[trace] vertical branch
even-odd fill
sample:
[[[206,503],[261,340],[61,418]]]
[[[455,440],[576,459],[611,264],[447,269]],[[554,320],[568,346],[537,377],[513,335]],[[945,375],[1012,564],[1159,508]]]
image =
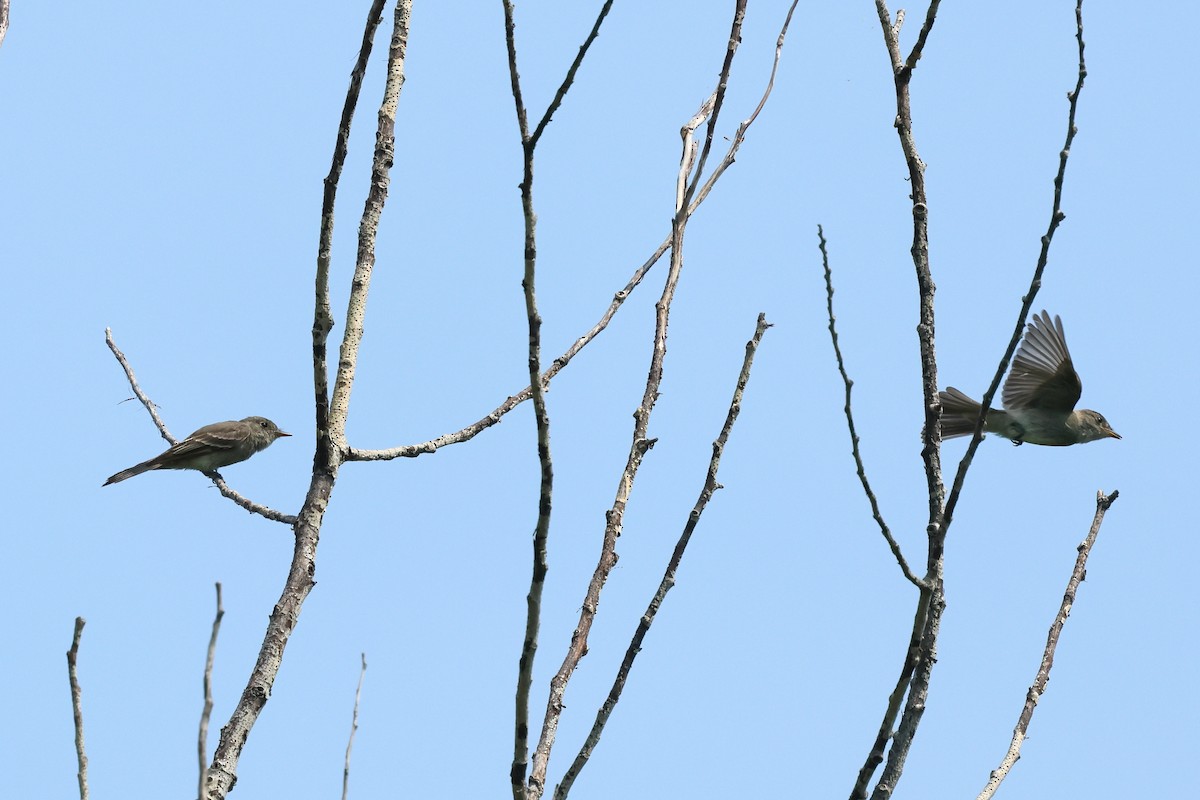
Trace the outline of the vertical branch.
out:
[[[517,65],[514,10],[511,0],[504,0],[505,36],[509,71],[523,154],[523,175],[520,188],[524,227],[524,266],[522,283],[528,327],[527,366],[536,425],[540,478],[538,511],[532,543],[532,569],[527,601],[526,629],[519,661],[515,706],[513,757],[509,775],[514,800],[527,796],[526,773],[528,765],[529,699],[540,626],[541,604],[548,564],[547,545],[552,507],[553,483],[553,466],[550,445],[550,421],[545,399],[546,380],[542,378],[540,347],[542,321],[536,301],[536,215],[533,202],[533,166],[536,147],[554,112],[562,103],[587,52],[598,36],[602,24],[612,6],[612,0],[604,3],[588,35],[534,132],[530,134]]]
[[[523,279],[522,284],[528,329],[527,367],[534,410],[540,475],[538,507],[532,545],[532,571],[527,600],[526,626],[518,668],[518,681],[515,700],[513,759],[510,771],[510,782],[514,800],[521,798],[526,792],[525,780],[528,763],[528,704],[540,626],[541,602],[548,565],[547,544],[552,507],[553,467],[550,446],[550,421],[545,399],[545,385],[541,379],[540,354],[542,320],[536,302],[536,214],[532,205],[533,165],[536,142],[530,137],[526,112],[521,93],[516,59],[514,9],[510,0],[504,1],[506,39],[509,68],[523,154],[523,174],[520,190],[524,227]]]
[[[604,728],[620,698],[632,667],[659,609],[676,580],[676,574],[690,540],[707,505],[721,485],[717,480],[719,465],[732,428],[740,412],[744,391],[749,379],[754,357],[764,334],[771,325],[766,322],[765,314],[759,313],[753,337],[746,344],[745,355],[725,421],[717,438],[713,443],[713,453],[709,463],[704,484],[676,545],[658,589],[641,618],[625,654],[607,698],[597,714],[594,724],[585,741],[554,793],[555,800],[565,800],[573,784],[598,744]]]
[[[203,796],[205,775],[207,764],[207,735],[211,712],[213,708],[212,677],[218,635],[224,612],[222,600],[222,583],[216,582],[216,612],[208,645],[203,676],[203,705],[198,734],[199,787],[198,798]]]
[[[990,800],[1020,756],[1020,751],[1035,709],[1048,684],[1056,649],[1061,633],[1075,600],[1078,589],[1085,577],[1087,562],[1105,515],[1120,494],[1115,490],[1108,497],[1101,492],[1097,493],[1096,510],[1089,532],[1077,548],[1077,559],[1057,614],[1048,632],[1047,641],[1036,677],[1029,689],[1008,750],[999,767],[992,772],[984,789],[978,796],[976,800]]]
[[[380,108],[370,186],[359,230],[358,252],[337,371],[329,407],[329,447],[324,451],[325,462],[314,463],[314,472],[304,504],[294,526],[295,544],[291,565],[281,596],[271,613],[258,658],[229,722],[223,727],[214,757],[205,777],[205,800],[222,800],[235,785],[237,764],[250,732],[270,696],[288,642],[297,622],[304,600],[312,589],[316,552],[322,523],[338,470],[346,452],[345,429],[372,270],[377,226],[387,194],[389,172],[393,162],[395,118],[402,86],[412,0],[397,0],[382,104]],[[314,350],[314,361],[324,354]]]
[[[912,123],[910,95],[911,78],[936,18],[939,0],[931,0],[918,39],[907,59],[900,53],[899,36],[904,14],[898,13],[894,23],[884,0],[876,0],[876,7],[893,74],[897,109],[895,125],[908,169],[912,194],[913,232],[911,252],[917,280],[919,297],[918,332],[925,417],[922,454],[927,482],[928,508],[926,574],[921,582],[910,642],[897,684],[892,693],[880,728],[850,797],[864,798],[868,781],[881,760],[884,746],[891,739],[886,766],[872,794],[873,800],[889,799],[903,770],[911,742],[924,711],[944,606],[943,563],[945,534],[942,517],[945,493],[940,460],[940,431],[935,344],[934,305],[935,286],[931,274],[928,235],[928,207],[924,176],[925,165],[918,154]],[[907,693],[899,725],[892,736],[891,726]]]
[[[86,622],[84,618],[78,616],[75,620],[72,643],[66,655],[68,664],[69,681],[73,713],[75,737],[75,745],[78,767],[77,775],[81,800],[88,800],[89,792],[87,781],[87,758],[85,753],[82,708],[82,695],[77,673],[77,658],[82,632]]]
[[[328,364],[327,359],[327,341],[333,326],[333,319],[329,296],[329,278],[333,244],[334,216],[338,186],[348,151],[348,144],[353,117],[361,91],[362,83],[373,47],[374,39],[386,0],[373,0],[368,15],[358,56],[353,69],[337,132],[330,170],[324,181],[315,282],[314,320],[312,329],[313,345],[314,392],[316,424],[316,450],[313,463],[320,466],[330,462]]]
[[[911,188],[913,231],[911,252],[919,290],[919,320],[917,330],[919,340],[925,415],[923,458],[927,482],[930,532],[932,536],[940,525],[944,496],[940,458],[940,435],[936,361],[934,341],[934,296],[936,289],[930,269],[928,233],[928,207],[924,177],[925,165],[917,151],[912,122],[910,94],[911,78],[935,19],[940,0],[931,0],[924,24],[912,52],[905,60],[900,53],[898,38],[902,15],[892,24],[885,0],[876,0],[876,6],[893,72],[897,111],[895,125],[908,169]],[[928,564],[931,570],[940,557],[940,547],[930,549]]]
[[[648,437],[648,425],[659,394],[665,357],[670,307],[683,266],[683,237],[689,214],[684,192],[679,192],[672,221],[671,263],[660,300],[656,304],[656,323],[650,365],[642,401],[634,413],[634,428],[626,465],[619,480],[614,503],[607,513],[600,557],[587,589],[577,625],[562,663],[552,680],[541,734],[533,757],[527,797],[536,800],[544,793],[549,756],[554,743],[569,680],[587,650],[588,635],[598,609],[601,591],[618,558],[615,547],[623,526],[623,516],[643,457],[656,441]],[[702,105],[700,110],[681,130],[682,152],[677,185],[683,186],[694,163],[697,147],[694,137],[695,131],[713,109],[714,97],[710,96]]]
[[[333,449],[331,467],[336,470],[344,456],[346,445],[344,439],[349,406],[356,370],[358,352],[363,337],[366,308],[375,260],[375,245],[379,222],[387,197],[395,147],[395,122],[401,91],[405,78],[404,69],[412,0],[398,0],[395,10],[393,36],[390,44],[387,74],[382,102],[378,112],[376,139],[369,189],[359,227],[356,262],[347,309],[343,336],[329,410],[329,434]]]

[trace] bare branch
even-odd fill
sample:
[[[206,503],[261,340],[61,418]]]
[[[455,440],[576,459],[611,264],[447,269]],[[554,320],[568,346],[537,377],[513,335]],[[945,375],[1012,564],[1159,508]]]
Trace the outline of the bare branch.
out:
[[[157,407],[142,390],[126,357],[116,344],[112,334],[111,328],[105,328],[105,335],[106,344],[124,371],[132,389],[136,397],[147,411],[160,434],[171,446],[178,442],[169,432],[165,424],[157,412]]]
[[[764,314],[759,314],[753,336],[746,344],[745,355],[725,421],[717,438],[713,443],[713,453],[709,463],[703,487],[685,525],[656,593],[641,618],[625,654],[607,698],[598,712],[591,731],[554,794],[555,800],[565,800],[575,780],[598,744],[605,726],[620,698],[637,655],[662,603],[675,582],[678,569],[689,542],[708,503],[718,489],[724,488],[716,481],[721,458],[733,426],[740,412],[744,391],[749,379],[754,357],[763,335],[771,325],[767,323]]]
[[[324,464],[330,461],[329,418],[329,400],[327,343],[333,324],[329,295],[329,274],[332,255],[335,206],[338,186],[348,151],[348,144],[353,117],[361,92],[362,83],[373,47],[373,43],[386,0],[373,0],[367,17],[359,53],[351,73],[350,82],[337,132],[330,170],[324,182],[315,282],[315,296],[314,319],[312,331],[313,344],[314,393],[316,417],[316,446],[315,463]]]
[[[529,144],[531,148],[535,147],[546,127],[551,120],[553,114],[560,106],[575,78],[577,72],[588,50],[598,36],[600,29],[612,6],[614,0],[606,0],[601,9],[588,36],[580,47],[576,57],[566,74],[563,81],[533,133],[529,137]],[[506,19],[510,15],[511,3],[506,1]],[[515,49],[510,46],[510,59],[515,58]],[[511,26],[506,26],[507,30],[511,31]]]
[[[78,768],[77,775],[81,800],[88,800],[89,792],[87,781],[87,758],[85,753],[82,708],[82,694],[77,673],[77,659],[82,632],[86,622],[84,618],[78,616],[75,620],[72,643],[66,655],[67,659],[74,722],[75,740]]]
[[[1046,233],[1041,238],[1041,249],[1028,291],[1022,299],[1022,304],[1013,334],[988,388],[981,400],[980,414],[974,434],[958,467],[946,504],[944,527],[950,524],[968,471],[982,439],[984,421],[1025,329],[1026,321],[1041,284],[1054,234],[1066,215],[1061,211],[1062,191],[1071,147],[1078,130],[1075,124],[1078,99],[1087,74],[1083,35],[1082,0],[1077,0],[1075,13],[1078,60],[1077,80],[1074,90],[1067,95],[1069,106],[1065,143],[1059,154],[1059,166],[1055,177],[1051,216]]]
[[[505,18],[505,37],[512,95],[513,94],[521,138],[523,142],[528,141],[529,134],[526,107],[524,103],[520,84],[515,47],[515,13],[511,0],[503,0],[503,6]]]
[[[528,325],[528,368],[537,432],[540,479],[538,511],[533,540],[533,564],[527,602],[526,630],[519,663],[515,708],[513,759],[510,774],[513,797],[519,799],[528,792],[525,782],[528,763],[529,698],[541,613],[541,601],[547,569],[547,543],[552,506],[553,472],[550,444],[550,421],[545,399],[546,382],[541,377],[541,319],[536,300],[536,218],[532,196],[534,151],[554,112],[561,104],[588,50],[597,37],[612,4],[610,0],[603,5],[590,32],[533,134],[528,131],[527,115],[522,96],[516,56],[514,10],[511,0],[504,0],[505,32],[509,71],[523,152],[523,179],[520,185],[525,237],[523,287]]]
[[[465,442],[501,421],[506,414],[531,397],[531,387],[527,386],[507,399],[486,416],[462,429],[421,443],[376,450],[351,448],[346,455],[347,461],[368,461],[415,457],[434,453],[444,447]],[[641,283],[644,277],[670,247],[671,237],[669,233],[652,254],[631,276],[624,287],[615,293],[611,303],[597,323],[580,337],[542,373],[542,381],[545,386],[586,346],[605,330],[623,303]],[[784,40],[798,0],[793,1],[777,40],[773,63],[767,85],[758,103],[750,116],[740,124],[722,161],[695,194],[688,207],[688,218],[694,215],[721,177],[733,163],[749,129],[765,106],[771,93],[781,57]]]
[[[704,168],[712,148],[718,117],[723,106],[733,60],[741,40],[742,28],[746,11],[747,0],[735,0],[735,9],[724,60],[719,76],[718,82],[711,99],[713,113],[707,114],[708,122],[703,147],[698,161],[695,165],[695,171],[687,190],[684,201],[680,204],[682,208],[689,205],[703,174]],[[687,172],[691,173],[691,166],[689,162]]]
[[[925,420],[922,451],[928,498],[927,549],[926,574],[922,580],[909,644],[899,678],[889,700],[880,729],[852,790],[851,799],[866,797],[866,787],[890,740],[886,766],[872,794],[873,800],[889,799],[903,770],[911,742],[923,713],[936,652],[936,642],[945,605],[943,582],[944,533],[942,515],[945,492],[940,459],[940,405],[938,401],[937,372],[934,332],[934,286],[930,264],[928,234],[928,207],[924,176],[925,165],[917,151],[911,116],[910,82],[915,64],[919,60],[936,17],[938,0],[932,0],[919,39],[906,60],[901,57],[898,38],[903,19],[900,13],[893,24],[885,0],[876,0],[877,12],[893,72],[896,97],[895,125],[909,173],[913,220],[911,253],[918,285],[919,303],[917,332],[919,343]],[[891,729],[904,697],[903,711],[893,737]]]
[[[859,447],[859,438],[856,432],[851,402],[853,382],[846,371],[836,330],[833,303],[834,291],[825,238],[822,227],[818,224],[819,248],[822,256],[827,294],[828,326],[839,372],[843,380],[845,401],[844,410],[847,421],[857,473],[872,510],[872,514],[906,579],[919,588],[924,586],[923,582],[913,573],[903,555],[900,547],[882,516],[878,503],[868,480]]]
[[[337,371],[329,406],[329,446],[317,453],[312,480],[304,504],[295,525],[295,548],[285,585],[272,612],[256,664],[229,722],[222,728],[219,742],[205,779],[205,800],[222,800],[236,782],[237,763],[250,732],[269,698],[288,640],[295,627],[303,602],[312,588],[316,553],[323,517],[345,449],[345,429],[372,268],[374,264],[375,237],[386,194],[394,152],[395,119],[403,78],[412,0],[397,0],[383,98],[378,115],[376,144],[367,199],[359,229],[358,257],[354,274]]]
[[[395,25],[389,51],[388,68],[383,97],[377,116],[376,142],[367,197],[359,224],[357,256],[347,307],[345,325],[330,403],[329,433],[336,467],[344,457],[345,448],[344,433],[356,371],[358,351],[363,337],[366,308],[375,261],[375,246],[379,223],[388,194],[390,175],[395,153],[395,120],[405,76],[404,69],[411,1],[398,0],[395,12]]]
[[[588,635],[598,607],[602,588],[618,559],[615,547],[623,525],[623,516],[643,457],[656,441],[647,437],[649,422],[658,398],[665,359],[669,312],[683,265],[683,240],[688,217],[688,207],[680,198],[672,220],[671,264],[660,299],[656,305],[656,325],[649,370],[642,402],[634,412],[634,427],[627,462],[620,478],[613,506],[607,513],[600,558],[588,587],[578,622],[562,664],[552,680],[542,731],[534,752],[526,796],[531,800],[538,800],[544,791],[547,767],[563,706],[563,701],[570,678],[587,650]],[[696,146],[694,135],[705,116],[697,114],[681,129],[682,145],[679,179],[684,181],[692,164]],[[713,114],[718,110],[710,97],[700,108],[711,107]]]
[[[362,687],[367,666],[364,653],[362,652],[360,673],[356,690],[352,718],[352,725],[348,740],[345,757],[343,779],[342,800],[348,800],[348,787],[351,751],[356,732],[358,728],[358,717]]]
[[[532,545],[532,569],[527,601],[526,629],[519,660],[515,705],[513,756],[510,772],[511,791],[515,800],[520,800],[527,792],[525,781],[528,764],[528,704],[541,615],[541,602],[548,565],[547,544],[552,509],[553,467],[550,443],[550,420],[545,399],[545,386],[541,379],[541,319],[536,300],[536,217],[532,197],[534,156],[537,141],[554,108],[560,103],[588,46],[595,36],[607,10],[603,9],[592,32],[538,128],[537,136],[530,137],[521,91],[516,56],[514,9],[510,0],[504,0],[505,30],[509,70],[523,153],[523,176],[520,188],[524,228],[524,265],[522,285],[527,319],[528,337],[527,365],[534,409],[540,476],[538,507]]]
[[[934,592],[931,587],[921,587],[908,644],[900,673],[889,696],[887,706],[871,748],[860,770],[850,796],[851,800],[864,800],[867,796],[867,787],[874,772],[883,761],[887,747],[892,739],[896,721],[900,713],[917,665],[922,641]]]
[[[911,116],[910,85],[912,70],[901,57],[898,39],[899,22],[893,28],[885,0],[876,0],[877,11],[893,70],[897,110],[895,125],[909,173],[913,219],[913,234],[911,252],[919,289],[919,320],[917,331],[919,339],[925,414],[923,459],[925,466],[931,532],[940,526],[944,495],[941,471],[939,412],[936,359],[934,341],[934,294],[936,290],[931,274],[928,237],[928,206],[924,177],[925,165],[917,151]],[[938,6],[937,0],[932,0],[921,35],[908,60],[914,64],[920,57]],[[928,567],[940,558],[940,548],[933,548],[929,554]]]
[[[984,789],[978,796],[977,800],[990,800],[1019,758],[1022,744],[1025,739],[1033,713],[1048,683],[1056,649],[1061,633],[1075,600],[1078,589],[1085,577],[1087,561],[1098,534],[1105,514],[1119,496],[1119,492],[1115,490],[1108,496],[1098,491],[1094,518],[1088,533],[1078,547],[1077,559],[1057,614],[1048,632],[1047,641],[1035,680],[1028,690],[1025,703],[1014,730],[1010,746],[999,767],[992,772]]]
[[[203,473],[206,477],[210,478],[224,497],[231,500],[244,509],[251,513],[260,515],[267,519],[290,526],[294,526],[298,518],[294,515],[285,514],[249,500],[230,488],[218,472],[212,471]]]
[[[220,627],[224,612],[222,600],[222,584],[216,581],[216,612],[212,626],[203,676],[203,689],[204,699],[198,734],[199,787],[198,798],[203,796],[205,774],[208,762],[207,757],[207,739],[208,727],[213,706],[212,679],[216,646]]]
[[[938,8],[941,0],[931,0],[925,19],[919,32],[918,38],[905,62],[905,68],[910,71],[914,69],[922,55],[928,36],[935,21]],[[898,10],[897,15],[897,26],[894,33],[898,36],[899,29],[903,16],[903,10]]]

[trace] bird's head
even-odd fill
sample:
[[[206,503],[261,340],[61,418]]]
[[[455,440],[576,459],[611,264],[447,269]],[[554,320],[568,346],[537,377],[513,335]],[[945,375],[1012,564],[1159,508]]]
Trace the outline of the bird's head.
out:
[[[1080,442],[1088,442],[1106,438],[1122,439],[1120,435],[1113,430],[1103,415],[1095,411],[1083,409],[1077,411],[1072,415],[1075,419],[1075,426],[1078,433]]]

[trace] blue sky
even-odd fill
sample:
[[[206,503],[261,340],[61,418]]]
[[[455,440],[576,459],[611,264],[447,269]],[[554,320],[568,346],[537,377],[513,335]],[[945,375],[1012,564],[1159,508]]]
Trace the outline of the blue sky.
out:
[[[77,791],[65,659],[75,615],[88,618],[79,662],[93,794],[191,797],[203,666],[218,580],[225,593],[210,748],[242,689],[292,552],[289,530],[236,509],[195,473],[151,473],[102,490],[103,478],[163,448],[103,341],[108,325],[177,437],[212,421],[264,414],[295,435],[223,475],[242,494],[289,513],[304,499],[313,445],[310,327],[320,194],[366,7],[307,3],[128,6],[17,4],[0,60],[7,124],[0,126],[0,257],[5,265],[10,371],[5,552],[0,766],[13,797],[70,797]],[[892,81],[874,7],[866,2],[801,6],[791,29],[773,96],[728,173],[690,225],[651,450],[640,473],[587,656],[572,681],[549,775],[556,781],[578,748],[695,500],[758,312],[771,322],[722,466],[721,483],[598,749],[571,796],[694,797],[845,796],[868,750],[902,659],[915,599],[878,534],[854,474],[826,324],[816,224],[825,225],[837,288],[837,313],[867,465],[886,516],[911,561],[923,561],[925,503],[918,438],[921,408],[906,172],[894,131]],[[1064,196],[1065,215],[1036,306],[1061,315],[1084,388],[1082,405],[1101,410],[1124,439],[1062,449],[983,443],[947,543],[947,607],[930,701],[897,797],[976,794],[1003,755],[1100,489],[1121,492],[1101,532],[1022,757],[1001,793],[1027,798],[1177,796],[1189,790],[1197,714],[1193,521],[1185,505],[1196,476],[1184,411],[1197,392],[1195,89],[1187,66],[1189,5],[1168,2],[1137,9],[1094,3],[1085,8],[1088,71]],[[398,773],[438,798],[508,796],[513,694],[538,490],[533,416],[526,405],[471,442],[415,459],[343,467],[324,524],[316,578],[269,703],[243,753],[235,797],[337,796],[361,651],[369,661],[353,758],[351,797],[394,795]],[[498,3],[416,4],[396,150],[348,430],[355,447],[419,443],[477,420],[526,383],[518,142]],[[1002,8],[945,4],[912,84],[917,145],[927,165],[940,380],[979,396],[1003,354],[1046,227],[1076,61],[1073,4],[1020,2]],[[618,4],[538,149],[539,295],[547,360],[584,332],[669,230],[681,126],[712,88],[728,33],[731,2]],[[557,487],[533,719],[577,618],[641,397],[663,268],[656,268],[606,331],[554,381],[548,396]],[[519,67],[532,117],[538,118],[592,22],[598,4],[518,4]],[[373,136],[389,16],[363,94],[340,195],[332,291],[339,338]],[[730,137],[762,93],[786,3],[751,3],[719,132]],[[902,40],[910,47],[924,9],[910,9]],[[965,445],[945,446],[952,466]]]

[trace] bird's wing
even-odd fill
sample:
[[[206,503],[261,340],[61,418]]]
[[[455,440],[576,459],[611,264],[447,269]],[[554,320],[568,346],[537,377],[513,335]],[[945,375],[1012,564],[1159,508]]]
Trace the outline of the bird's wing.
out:
[[[1081,381],[1073,366],[1066,342],[1061,319],[1056,316],[1053,321],[1044,310],[1040,315],[1035,315],[1017,352],[1003,390],[1003,403],[1006,408],[1035,408],[1071,412],[1078,401],[1082,390]]]
[[[221,422],[205,426],[197,430],[169,449],[168,453],[173,457],[185,457],[199,453],[210,453],[216,450],[228,450],[234,448],[241,440],[237,424],[232,422]]]

